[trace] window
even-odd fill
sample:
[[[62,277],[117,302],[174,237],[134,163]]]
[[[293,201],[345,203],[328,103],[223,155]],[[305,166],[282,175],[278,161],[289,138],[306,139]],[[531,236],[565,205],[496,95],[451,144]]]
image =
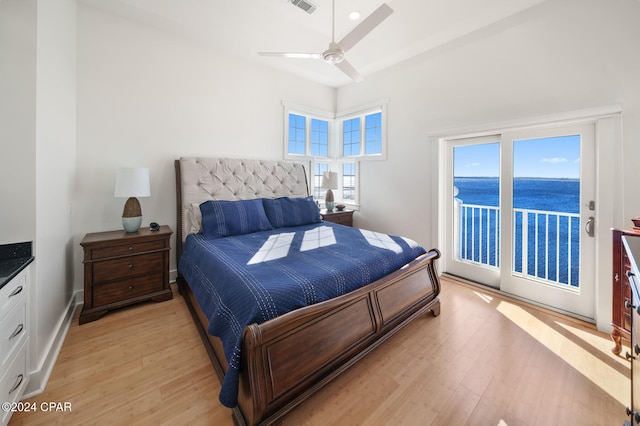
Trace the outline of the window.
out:
[[[314,156],[320,156],[327,157],[328,155],[329,138],[328,127],[328,121],[311,118],[311,154]]]
[[[382,115],[381,111],[376,113],[365,116],[365,155],[378,155],[382,153]]]
[[[322,181],[324,172],[329,171],[329,167],[327,163],[323,163],[315,162],[313,168],[314,172],[313,179],[313,193],[314,199],[319,200],[323,200],[325,196],[326,190],[322,188]]]
[[[323,172],[336,171],[339,175],[339,189],[335,191],[337,202],[357,206],[358,202],[358,163],[361,161],[386,159],[385,129],[386,125],[386,101],[381,101],[366,107],[337,114],[316,110],[309,108],[284,104],[285,127],[285,159],[307,162],[312,173],[310,181],[310,192],[318,202],[323,202],[327,190],[321,187]]]
[[[342,163],[342,199],[346,201],[356,202],[356,162],[350,163]]]
[[[360,122],[360,118],[355,118],[348,120],[343,121],[343,156],[356,156],[360,154],[361,135]]]
[[[306,152],[306,119],[304,116],[293,114],[289,114],[288,149],[288,153],[291,154],[304,155]]]
[[[380,159],[385,159],[385,145],[383,127],[383,110],[379,107],[369,110],[367,110],[350,115],[342,119],[341,146],[341,153],[343,157],[358,157],[359,160]]]

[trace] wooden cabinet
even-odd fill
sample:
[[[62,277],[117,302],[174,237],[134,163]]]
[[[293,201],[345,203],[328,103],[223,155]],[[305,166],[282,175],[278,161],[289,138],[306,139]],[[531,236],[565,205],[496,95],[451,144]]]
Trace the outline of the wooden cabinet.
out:
[[[353,210],[346,209],[342,211],[332,210],[334,211],[328,211],[323,208],[320,213],[323,220],[348,226],[353,226]]]
[[[26,267],[5,285],[0,290],[0,402],[8,404],[9,410],[0,410],[0,425],[7,424],[12,413],[13,404],[18,402],[22,397],[28,382],[28,343],[29,339],[28,308],[29,271],[31,267]]]
[[[613,276],[612,325],[613,329],[611,333],[611,337],[615,345],[612,351],[614,354],[619,355],[622,349],[622,342],[630,340],[631,318],[631,311],[627,306],[627,302],[629,302],[631,297],[631,292],[627,272],[630,268],[629,257],[622,242],[622,238],[626,236],[630,238],[640,237],[640,230],[621,230],[613,229]]]
[[[170,245],[169,240],[173,230],[168,226],[161,226],[159,231],[152,231],[147,227],[133,233],[127,233],[123,230],[87,234],[80,243],[84,250],[84,304],[79,320],[80,324],[96,320],[110,310],[142,301],[152,300],[158,302],[172,299],[172,294],[169,284],[169,265]]]

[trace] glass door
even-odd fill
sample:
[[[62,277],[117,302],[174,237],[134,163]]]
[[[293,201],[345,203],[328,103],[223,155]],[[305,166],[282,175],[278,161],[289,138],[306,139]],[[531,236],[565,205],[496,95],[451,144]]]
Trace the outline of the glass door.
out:
[[[448,146],[448,164],[452,165],[447,178],[448,210],[445,215],[448,219],[446,227],[448,245],[444,253],[448,273],[497,288],[499,289],[500,267],[500,136],[489,136],[453,141]]]
[[[595,146],[593,124],[552,129],[503,134],[502,155],[502,170],[504,177],[501,201],[505,212],[502,223],[503,243],[501,282],[501,290],[532,301],[587,318],[595,318],[595,290],[594,277],[595,239],[593,235],[595,224]]]
[[[499,135],[448,141],[446,147],[445,188],[445,242],[443,252],[445,272],[496,288],[524,299],[585,318],[595,318],[595,289],[594,278],[595,240],[592,236],[595,223],[595,157],[594,124],[503,133]]]

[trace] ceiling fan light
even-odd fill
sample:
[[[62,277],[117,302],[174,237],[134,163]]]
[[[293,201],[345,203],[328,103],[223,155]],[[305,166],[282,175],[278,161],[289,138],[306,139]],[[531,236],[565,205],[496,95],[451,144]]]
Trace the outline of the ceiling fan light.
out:
[[[336,45],[333,41],[327,50],[322,53],[322,59],[326,62],[330,64],[335,64],[339,63],[344,60],[344,51]]]
[[[323,55],[323,60],[328,63],[332,64],[336,64],[340,62],[344,59],[344,56],[338,53],[334,52],[328,52],[324,54]]]

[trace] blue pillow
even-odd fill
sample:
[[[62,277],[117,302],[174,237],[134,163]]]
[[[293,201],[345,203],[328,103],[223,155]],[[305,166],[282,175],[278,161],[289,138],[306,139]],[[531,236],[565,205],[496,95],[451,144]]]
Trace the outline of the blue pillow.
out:
[[[202,223],[203,233],[206,239],[212,239],[273,229],[265,213],[261,199],[252,199],[250,200],[227,201],[217,200],[211,200],[200,204],[200,210],[202,214]]]
[[[298,226],[316,223],[320,223],[321,219],[318,206],[314,201],[312,196],[301,198],[293,198],[285,197],[274,199],[263,198],[264,209],[271,224],[274,228]]]

